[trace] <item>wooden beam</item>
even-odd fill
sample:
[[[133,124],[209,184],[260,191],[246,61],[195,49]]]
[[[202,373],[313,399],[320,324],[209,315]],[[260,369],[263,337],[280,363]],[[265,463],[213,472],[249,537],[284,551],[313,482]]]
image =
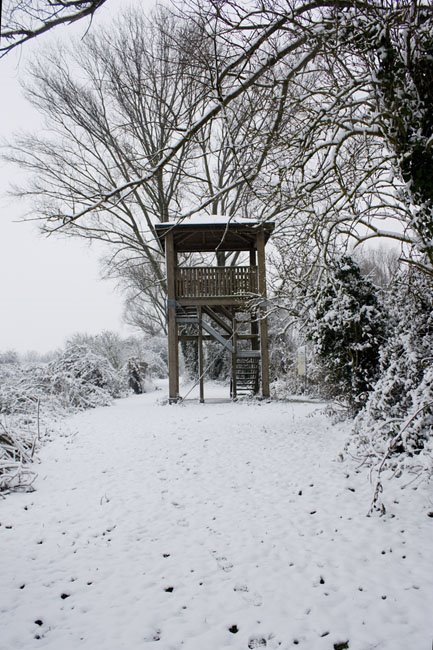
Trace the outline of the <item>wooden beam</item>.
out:
[[[203,344],[202,316],[201,306],[198,309],[198,347],[198,361],[199,383],[199,395],[200,403],[204,403],[204,367]]]
[[[215,321],[230,337],[232,333],[231,326],[213,310],[208,306],[202,306],[203,311]]]
[[[202,297],[180,298],[177,301],[179,305],[186,306],[192,306],[205,305],[221,307],[222,306],[232,306],[238,308],[245,308],[251,300],[257,296],[246,297],[228,296],[221,296],[219,297]]]
[[[184,341],[190,341],[197,340],[198,334],[190,334],[192,335],[184,334],[179,334],[178,339]],[[258,338],[258,335],[248,334],[238,334],[237,337],[238,340],[253,340]],[[202,341],[215,341],[214,337],[208,334],[202,334]],[[221,337],[227,340],[231,340],[231,334],[230,336],[222,334],[221,333]],[[259,349],[257,346],[254,350],[255,349]]]
[[[232,361],[232,384],[231,397],[236,400],[237,394],[237,323],[235,318],[233,318],[232,321],[233,340],[232,341],[233,346]]]
[[[176,304],[175,281],[175,274],[176,256],[174,247],[173,232],[169,231],[165,238],[166,265],[167,283],[167,307],[168,329],[168,355],[169,377],[169,402],[176,402],[179,398],[179,368],[178,345],[178,328],[176,320]]]
[[[260,346],[259,343],[259,334],[258,311],[256,310],[251,310],[251,324],[252,350],[258,350]],[[250,253],[250,266],[256,266],[257,262],[256,250],[251,248]]]
[[[267,295],[266,288],[265,244],[265,234],[263,228],[257,232],[257,252],[258,274],[258,292],[264,301],[259,307],[258,313],[259,317],[260,344],[261,354],[261,372],[262,396],[266,398],[270,397],[269,374],[268,325],[266,311],[266,299]]]

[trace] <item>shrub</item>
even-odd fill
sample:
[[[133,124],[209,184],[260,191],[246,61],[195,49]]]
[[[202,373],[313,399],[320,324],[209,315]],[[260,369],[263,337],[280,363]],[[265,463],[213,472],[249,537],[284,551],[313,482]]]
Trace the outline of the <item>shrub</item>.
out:
[[[123,394],[124,388],[120,374],[113,368],[107,359],[92,352],[87,345],[70,345],[58,359],[50,363],[47,370],[51,392],[57,395],[65,407],[72,407],[82,409],[98,406],[108,405],[114,397],[118,397]]]
[[[314,297],[308,304],[307,338],[313,342],[315,355],[322,371],[322,380],[326,395],[344,400],[353,412],[359,411],[365,403],[377,377],[379,365],[379,352],[385,330],[385,318],[374,287],[370,281],[362,276],[359,267],[350,257],[344,256],[335,261],[329,270],[327,278]]]
[[[421,459],[413,458],[424,454],[428,470],[431,466],[427,450],[433,436],[433,296],[431,279],[411,270],[410,275],[402,274],[396,280],[389,295],[388,308],[390,315],[388,339],[381,352],[379,378],[365,406],[355,421],[356,445],[374,457],[379,457],[386,453],[396,461],[396,457],[400,458],[400,464],[420,465]]]
[[[433,296],[431,278],[411,269],[410,273],[400,273],[387,294],[387,304],[389,316],[388,336],[380,355],[379,377],[364,407],[355,419],[354,434],[348,442],[346,448],[349,453],[370,466],[375,485],[371,509],[386,512],[382,499],[383,476],[402,477],[407,471],[414,475],[406,482],[410,484],[419,479],[433,475]]]

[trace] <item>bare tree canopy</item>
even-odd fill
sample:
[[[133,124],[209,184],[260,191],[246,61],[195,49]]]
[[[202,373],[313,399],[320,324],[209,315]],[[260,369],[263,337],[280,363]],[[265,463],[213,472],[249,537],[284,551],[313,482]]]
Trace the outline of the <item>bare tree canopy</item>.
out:
[[[32,218],[41,217],[44,232],[61,231],[70,235],[103,241],[111,247],[105,266],[106,273],[132,286],[131,303],[137,304],[137,296],[146,296],[151,322],[165,326],[163,257],[155,239],[154,224],[178,217],[186,211],[200,207],[213,214],[244,214],[255,205],[258,212],[262,206],[253,189],[254,182],[266,167],[275,138],[283,124],[282,108],[287,100],[287,84],[275,94],[273,83],[253,89],[220,118],[208,121],[200,133],[185,140],[177,152],[147,183],[139,184],[102,205],[100,210],[91,210],[95,198],[117,186],[141,175],[144,170],[165,158],[173,140],[190,129],[198,112],[204,112],[212,97],[212,79],[215,68],[215,41],[200,21],[188,22],[161,7],[146,18],[140,12],[124,12],[115,27],[92,31],[78,47],[52,49],[32,64],[26,84],[27,97],[46,118],[47,132],[22,135],[10,146],[7,157],[32,173],[31,182],[16,192],[32,201]],[[69,219],[72,211],[83,212],[82,219]],[[223,52],[217,52],[219,65],[225,60]],[[143,323],[141,306],[135,312]]]
[[[223,119],[248,96],[250,89],[268,86],[283,92],[283,84],[289,84],[288,99],[280,109],[297,127],[287,131],[288,137],[281,147],[284,159],[270,179],[276,192],[286,198],[284,219],[293,233],[294,225],[306,227],[323,249],[341,234],[364,242],[369,237],[391,237],[406,246],[406,256],[429,273],[433,268],[433,199],[432,176],[433,98],[430,81],[433,69],[433,14],[431,1],[398,0],[311,0],[260,2],[214,2],[190,0],[183,10],[193,23],[207,24],[207,34],[214,39],[216,53],[206,103],[197,106],[191,123],[174,135],[158,161],[149,161],[142,174],[103,192],[84,208],[69,214],[69,221],[79,220],[90,211],[98,211],[114,200],[148,183],[168,165],[191,139],[199,137],[208,124],[221,115]]]
[[[287,281],[305,281],[336,252],[375,237],[391,238],[401,245],[403,258],[429,274],[433,273],[433,98],[431,80],[433,73],[433,21],[432,2],[409,0],[293,0],[211,2],[207,0],[188,0],[174,13],[160,10],[146,25],[138,15],[119,21],[119,31],[92,34],[76,52],[51,54],[34,66],[27,93],[48,119],[49,133],[23,137],[10,148],[8,157],[33,173],[33,183],[22,192],[31,198],[46,230],[102,239],[112,247],[112,268],[128,268],[127,277],[142,278],[130,265],[146,267],[145,286],[163,289],[164,275],[160,252],[154,244],[154,224],[204,209],[209,213],[241,214],[277,221],[279,236],[275,238],[276,289],[284,293]],[[160,300],[157,319],[164,313]]]
[[[60,25],[70,24],[87,17],[91,19],[96,12],[107,0],[3,0],[1,7],[0,57],[4,56],[17,47],[43,34]]]

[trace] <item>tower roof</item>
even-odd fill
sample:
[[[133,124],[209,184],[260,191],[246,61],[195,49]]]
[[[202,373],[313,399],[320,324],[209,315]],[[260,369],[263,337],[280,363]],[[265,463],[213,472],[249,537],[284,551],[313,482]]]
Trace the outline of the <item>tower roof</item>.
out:
[[[178,252],[240,251],[255,248],[257,232],[263,229],[266,243],[275,228],[275,223],[261,221],[239,217],[219,215],[198,214],[180,220],[157,224],[155,227],[158,238],[164,249],[165,238],[169,231],[173,233],[175,247]]]

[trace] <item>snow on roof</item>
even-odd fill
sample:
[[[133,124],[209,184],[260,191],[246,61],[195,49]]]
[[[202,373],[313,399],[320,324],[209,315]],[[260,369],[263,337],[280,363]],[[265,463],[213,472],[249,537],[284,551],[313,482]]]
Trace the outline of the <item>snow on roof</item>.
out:
[[[246,224],[255,225],[261,223],[261,220],[229,215],[211,215],[204,213],[197,213],[187,217],[181,217],[175,220],[167,222],[163,224],[158,224],[158,226],[170,227],[182,225],[186,226],[191,225],[199,226],[200,225],[209,225]]]

